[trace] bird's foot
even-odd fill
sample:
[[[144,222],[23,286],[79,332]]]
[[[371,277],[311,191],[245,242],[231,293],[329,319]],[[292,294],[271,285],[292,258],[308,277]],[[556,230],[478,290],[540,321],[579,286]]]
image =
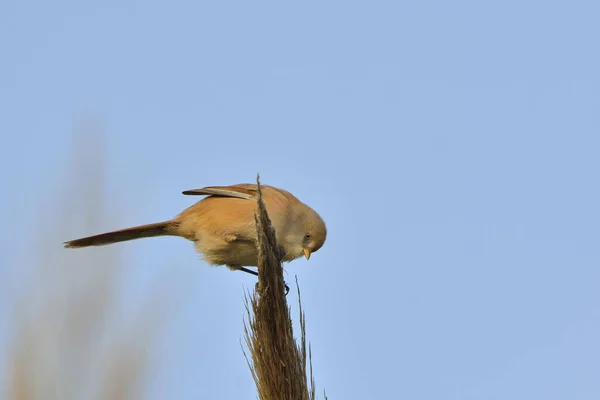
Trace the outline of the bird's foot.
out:
[[[240,267],[240,270],[247,273],[257,276],[258,276],[258,272],[248,269],[244,267]]]
[[[258,274],[257,272],[236,264],[231,264],[233,265],[227,265],[227,269],[228,268],[233,271],[239,270],[253,275],[258,276]]]
[[[254,271],[238,265],[228,265],[226,266],[232,270],[239,270],[253,275],[258,276],[258,272]],[[285,291],[285,295],[287,296],[290,290],[289,286],[284,282]],[[256,284],[256,289],[258,289],[258,281]]]

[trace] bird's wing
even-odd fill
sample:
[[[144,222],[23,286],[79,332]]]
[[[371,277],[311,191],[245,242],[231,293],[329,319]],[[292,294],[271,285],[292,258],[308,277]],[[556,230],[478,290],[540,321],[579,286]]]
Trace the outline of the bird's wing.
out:
[[[239,198],[244,199],[254,199],[257,192],[256,185],[248,184],[237,184],[239,185],[225,186],[211,186],[198,189],[187,190],[182,192],[185,195],[211,195],[218,196]]]

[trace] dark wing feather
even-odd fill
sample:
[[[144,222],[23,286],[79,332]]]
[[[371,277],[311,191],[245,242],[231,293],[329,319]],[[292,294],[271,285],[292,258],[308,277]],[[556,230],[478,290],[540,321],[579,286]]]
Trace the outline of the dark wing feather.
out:
[[[246,184],[237,184],[239,185],[225,186],[212,186],[206,187],[199,189],[194,189],[188,190],[181,192],[185,195],[211,195],[229,197],[239,198],[244,199],[254,199],[257,191],[256,189],[256,185]]]

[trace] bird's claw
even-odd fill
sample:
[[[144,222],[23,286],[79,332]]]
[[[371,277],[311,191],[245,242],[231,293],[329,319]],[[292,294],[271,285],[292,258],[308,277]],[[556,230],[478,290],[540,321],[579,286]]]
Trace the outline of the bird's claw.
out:
[[[285,291],[285,295],[287,296],[290,290],[289,286],[284,282]],[[255,285],[255,290],[258,291],[259,287],[259,282],[257,281]]]

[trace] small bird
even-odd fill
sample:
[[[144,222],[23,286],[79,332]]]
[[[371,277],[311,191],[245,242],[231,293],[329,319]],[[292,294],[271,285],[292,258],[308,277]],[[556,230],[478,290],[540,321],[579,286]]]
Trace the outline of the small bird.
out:
[[[192,241],[196,249],[210,265],[224,265],[233,270],[240,270],[256,275],[254,271],[244,268],[244,266],[257,266],[258,257],[256,244],[257,236],[254,215],[256,208],[256,197],[258,189],[257,184],[237,184],[228,186],[209,186],[203,188],[183,191],[183,195],[200,195],[207,196],[180,213],[171,220],[128,228],[64,242],[65,248],[77,248],[107,245],[119,242],[158,236],[178,236]],[[327,228],[322,218],[310,207],[285,190],[266,185],[261,185],[262,198],[275,232],[277,241],[284,251],[282,261],[287,263],[304,255],[307,260],[324,245],[327,234]]]

